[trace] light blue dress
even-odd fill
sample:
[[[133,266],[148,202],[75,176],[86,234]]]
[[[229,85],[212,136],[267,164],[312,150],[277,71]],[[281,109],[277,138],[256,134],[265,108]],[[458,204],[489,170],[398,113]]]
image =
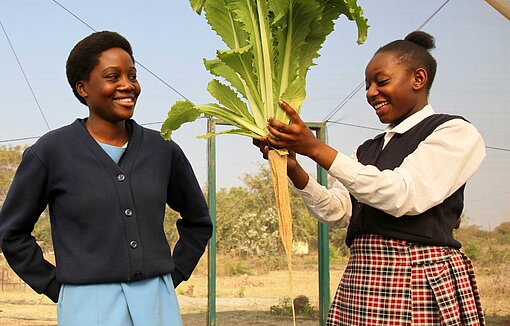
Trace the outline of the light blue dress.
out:
[[[127,283],[113,283],[82,285],[63,284],[60,291],[57,309],[58,310],[58,326],[183,326],[179,307],[173,283],[170,274],[165,275],[145,280]],[[117,164],[128,146],[119,147],[98,143]]]

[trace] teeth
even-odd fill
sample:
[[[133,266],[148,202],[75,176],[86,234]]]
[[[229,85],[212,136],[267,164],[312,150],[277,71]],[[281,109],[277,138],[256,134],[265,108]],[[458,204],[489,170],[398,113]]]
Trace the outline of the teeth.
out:
[[[130,98],[124,98],[120,99],[117,99],[117,101],[122,102],[128,103],[132,102],[132,99]]]
[[[379,104],[374,105],[374,107],[376,110],[389,103],[390,102],[384,101],[386,102],[377,103]]]

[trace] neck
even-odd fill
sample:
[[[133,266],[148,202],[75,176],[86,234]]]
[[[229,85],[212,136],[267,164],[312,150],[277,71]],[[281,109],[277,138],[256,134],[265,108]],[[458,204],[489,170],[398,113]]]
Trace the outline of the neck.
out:
[[[128,133],[125,121],[114,122],[114,123],[107,121],[95,118],[91,115],[86,122],[86,127],[90,134],[96,141],[107,144],[115,146],[123,146],[128,140]]]

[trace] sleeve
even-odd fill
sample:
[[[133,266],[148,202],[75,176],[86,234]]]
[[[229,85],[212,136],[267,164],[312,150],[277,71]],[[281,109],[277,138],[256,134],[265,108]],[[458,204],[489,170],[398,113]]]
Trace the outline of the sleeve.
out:
[[[328,189],[320,184],[310,176],[308,183],[303,189],[295,189],[297,190],[311,215],[318,219],[320,222],[337,227],[346,227],[349,223],[352,212],[352,204],[348,190],[339,182],[335,181],[330,189]]]
[[[362,164],[355,160],[339,152],[328,172],[342,183],[357,200],[397,217],[408,215],[418,215],[442,202],[463,185],[479,168],[485,157],[485,145],[481,136],[474,126],[468,122],[461,119],[453,119],[437,127],[417,148],[413,153],[406,157],[400,166],[393,170],[387,170],[381,171],[374,166]]]
[[[47,178],[46,168],[30,147],[24,153],[0,213],[0,246],[11,268],[33,289],[38,293],[43,293],[57,303],[60,285],[56,279],[55,266],[44,259],[42,251],[36,240],[31,234],[37,221],[47,205],[48,199],[46,188]]]
[[[204,252],[207,244],[212,235],[213,227],[208,207],[195,175],[189,162],[182,151],[180,149],[173,159],[171,176],[168,187],[168,192],[167,203],[171,208],[180,213],[181,217],[177,222],[177,229],[179,234],[179,238],[174,247],[173,256],[176,268],[172,275],[172,279],[176,288],[183,280],[188,279],[198,263]]]

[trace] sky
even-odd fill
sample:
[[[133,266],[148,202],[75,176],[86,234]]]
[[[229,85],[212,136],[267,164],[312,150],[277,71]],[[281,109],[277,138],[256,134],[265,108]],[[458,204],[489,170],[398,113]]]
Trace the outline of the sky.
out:
[[[487,143],[487,156],[481,168],[468,182],[465,194],[465,210],[468,222],[492,230],[502,222],[510,220],[510,106],[508,99],[510,92],[510,21],[483,0],[377,0],[358,0],[370,25],[367,41],[362,45],[356,45],[357,30],[355,24],[342,17],[336,22],[334,31],[327,39],[307,77],[307,97],[301,109],[302,120],[309,122],[323,121],[333,113],[327,124],[327,142],[339,151],[349,154],[360,144],[384,128],[365,99],[364,89],[356,91],[364,79],[365,66],[379,47],[420,28],[436,38],[436,49],[431,52],[438,62],[438,70],[429,100],[437,112],[462,115],[477,127]],[[138,67],[138,78],[142,87],[142,93],[137,103],[134,119],[148,128],[158,130],[174,102],[186,98],[198,104],[214,101],[205,89],[212,77],[203,66],[202,60],[214,58],[216,51],[227,48],[202,17],[192,11],[187,0],[134,1],[70,0],[0,0],[0,146],[30,144],[49,130],[63,126],[88,115],[87,108],[75,98],[65,76],[65,62],[70,51],[77,42],[95,30],[109,30],[119,32],[131,42]],[[216,181],[218,189],[244,185],[242,179],[245,174],[253,174],[267,164],[248,138],[234,135],[223,135],[216,139]],[[200,119],[175,131],[173,138],[183,149],[191,163],[202,186],[207,184],[207,162],[206,141],[195,138],[207,132],[206,119]],[[314,163],[302,157],[302,164],[314,175]]]

